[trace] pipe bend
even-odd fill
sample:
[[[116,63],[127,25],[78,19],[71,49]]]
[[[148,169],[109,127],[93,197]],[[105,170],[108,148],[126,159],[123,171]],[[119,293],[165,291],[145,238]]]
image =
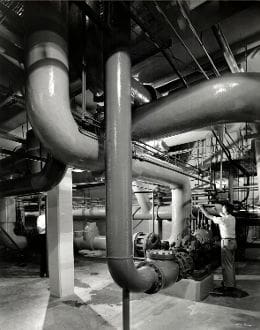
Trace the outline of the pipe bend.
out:
[[[67,169],[66,165],[55,159],[51,157],[49,157],[42,171],[37,173],[20,178],[2,181],[0,185],[0,197],[6,197],[11,196],[28,194],[37,193],[50,190],[60,182],[65,174]]]
[[[26,64],[27,74],[27,103],[28,113],[32,127],[40,140],[51,154],[57,159],[66,164],[80,168],[98,169],[104,167],[103,162],[103,149],[102,145],[96,136],[91,136],[80,133],[78,126],[72,115],[70,106],[69,91],[68,55],[67,44],[66,21],[59,9],[55,7],[47,6],[39,15],[40,19],[37,23],[37,15],[34,13],[39,11],[38,4],[28,3],[25,8],[25,16],[30,29],[27,40]],[[48,16],[49,11],[54,18],[51,23]],[[45,18],[48,23],[42,25]],[[60,3],[61,9],[66,4]]]
[[[108,267],[111,275],[114,281],[122,288],[127,289],[133,292],[145,292],[150,290],[158,284],[159,286],[159,281],[158,274],[154,268],[148,265],[144,265],[139,268],[136,267],[134,263],[133,258],[128,258],[121,259],[112,258],[108,258]]]

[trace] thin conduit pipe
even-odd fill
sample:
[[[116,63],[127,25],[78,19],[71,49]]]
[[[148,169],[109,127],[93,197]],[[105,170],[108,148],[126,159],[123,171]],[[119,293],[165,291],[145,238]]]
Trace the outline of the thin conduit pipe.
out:
[[[208,52],[206,48],[198,34],[195,27],[193,25],[181,1],[177,0],[177,3],[180,9],[182,15],[187,22],[191,31],[200,45],[208,59],[211,65],[216,76],[219,77],[221,76],[211,57]]]
[[[234,56],[226,39],[220,27],[221,26],[217,24],[212,27],[212,30],[219,45],[222,51],[224,57],[227,63],[229,68],[232,73],[239,73],[240,71]]]
[[[151,41],[154,45],[163,55],[169,64],[180,79],[185,87],[188,88],[188,84],[184,77],[181,74],[173,62],[172,58],[169,55],[166,50],[161,47],[160,46],[157,41],[153,38],[151,34],[145,27],[141,20],[131,11],[129,12],[131,17],[131,18],[141,29],[145,34],[147,37],[147,39]]]
[[[181,43],[184,48],[190,56],[197,66],[199,70],[204,76],[208,81],[209,79],[209,78],[207,74],[203,69],[191,51],[184,41],[180,35],[174,27],[167,16],[164,12],[160,7],[157,1],[153,1],[157,10],[164,18],[176,36]]]

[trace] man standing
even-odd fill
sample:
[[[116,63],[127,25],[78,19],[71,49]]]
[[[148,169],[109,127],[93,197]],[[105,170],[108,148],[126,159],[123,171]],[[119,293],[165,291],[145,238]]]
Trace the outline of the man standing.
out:
[[[37,228],[39,236],[39,240],[40,260],[40,277],[44,277],[44,276],[48,277],[48,273],[47,254],[46,233],[46,221],[45,214],[42,214],[38,216],[37,221]]]
[[[220,232],[221,238],[221,260],[223,279],[224,288],[223,289],[223,293],[232,293],[236,286],[235,275],[235,251],[237,247],[236,238],[235,228],[236,222],[235,217],[231,213],[233,209],[231,204],[225,203],[227,204],[222,205],[222,210],[219,214],[219,216],[215,216],[211,215],[200,205],[199,207],[201,211],[206,217],[214,222],[214,223],[219,225]]]

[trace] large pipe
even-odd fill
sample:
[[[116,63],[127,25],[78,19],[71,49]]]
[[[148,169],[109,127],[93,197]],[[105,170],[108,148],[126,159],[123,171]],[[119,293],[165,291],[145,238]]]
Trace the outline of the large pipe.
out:
[[[62,15],[67,12],[67,2],[59,2],[55,2],[41,3],[37,2],[37,5],[25,1],[25,12],[26,20],[30,29],[27,40],[26,66],[27,68],[27,102],[28,112],[31,124],[36,134],[49,151],[58,159],[66,164],[81,168],[98,169],[101,165],[103,168],[103,157],[101,154],[102,149],[97,137],[93,138],[88,135],[80,133],[78,126],[73,117],[70,109],[69,88],[69,72],[67,41],[67,25],[66,16]]]
[[[59,161],[54,159],[55,158],[50,157],[47,161],[44,167],[40,172],[33,174],[20,178],[1,181],[0,190],[0,197],[4,197],[20,195],[30,194],[42,192],[47,191],[51,189],[59,183],[63,177],[66,171],[66,166]]]
[[[103,149],[97,138],[81,134],[70,110],[67,46],[65,21],[54,5],[47,6],[44,2],[44,10],[38,9],[41,3],[37,3],[37,13],[44,16],[41,20],[35,13],[35,5],[30,5],[25,2],[25,12],[30,30],[28,39],[27,66],[28,77],[27,82],[27,99],[29,116],[33,127],[41,141],[57,159],[65,163],[81,168],[97,169],[103,167]],[[170,95],[157,101],[143,106],[135,111],[133,119],[133,137],[152,139],[163,136],[180,133],[189,130],[207,126],[211,124],[240,121],[259,121],[258,108],[260,97],[258,92],[260,85],[260,74],[248,73],[230,75],[205,82],[184,91]],[[38,23],[44,21],[44,31],[38,30]],[[52,27],[57,25],[57,29]]]
[[[157,101],[144,106],[134,112],[133,119],[133,137],[139,139],[152,139],[181,133],[186,131],[209,126],[217,123],[238,122],[244,121],[251,122],[260,122],[260,117],[259,112],[260,96],[259,92],[260,86],[260,73],[238,73],[236,74],[230,74],[220,78],[216,78],[185,90],[170,95]]]
[[[169,186],[174,192],[172,196],[172,232],[169,241],[171,244],[174,242],[178,245],[183,235],[183,232],[185,228],[185,221],[189,218],[191,211],[191,192],[190,181],[188,177],[181,173],[179,173],[179,168],[173,165],[157,159],[151,156],[143,155],[138,158],[140,159],[135,159],[133,163],[133,175],[135,178],[146,179],[146,180]]]
[[[105,220],[106,218],[106,211],[104,207],[94,207],[92,208],[81,208],[73,209],[73,217],[80,219],[81,218],[85,220]],[[159,219],[164,220],[171,220],[172,216],[171,206],[160,206],[154,215],[154,217],[158,216]],[[133,206],[132,210],[133,220],[152,220],[152,212],[151,208],[150,211],[145,213],[143,213],[141,209],[137,210],[137,208]]]
[[[131,211],[132,198],[131,185],[132,180],[131,173],[131,110],[130,87],[130,72],[131,68],[129,55],[123,51],[118,51],[110,56],[106,62],[106,150],[110,150],[106,155],[106,178],[107,182],[106,186],[107,236],[107,250],[108,266],[111,274],[116,283],[123,288],[133,291],[148,291],[158,280],[158,276],[152,267],[146,266],[136,269],[133,258]]]

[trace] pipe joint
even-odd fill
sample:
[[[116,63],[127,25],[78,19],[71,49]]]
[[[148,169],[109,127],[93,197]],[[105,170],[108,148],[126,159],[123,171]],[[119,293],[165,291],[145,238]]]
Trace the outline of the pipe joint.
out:
[[[137,267],[137,269],[143,267],[149,267],[153,269],[157,276],[157,278],[149,289],[145,291],[144,292],[148,294],[152,294],[156,293],[161,290],[161,289],[164,285],[165,281],[163,274],[160,268],[154,263],[150,261],[144,261],[140,263],[139,263]]]

